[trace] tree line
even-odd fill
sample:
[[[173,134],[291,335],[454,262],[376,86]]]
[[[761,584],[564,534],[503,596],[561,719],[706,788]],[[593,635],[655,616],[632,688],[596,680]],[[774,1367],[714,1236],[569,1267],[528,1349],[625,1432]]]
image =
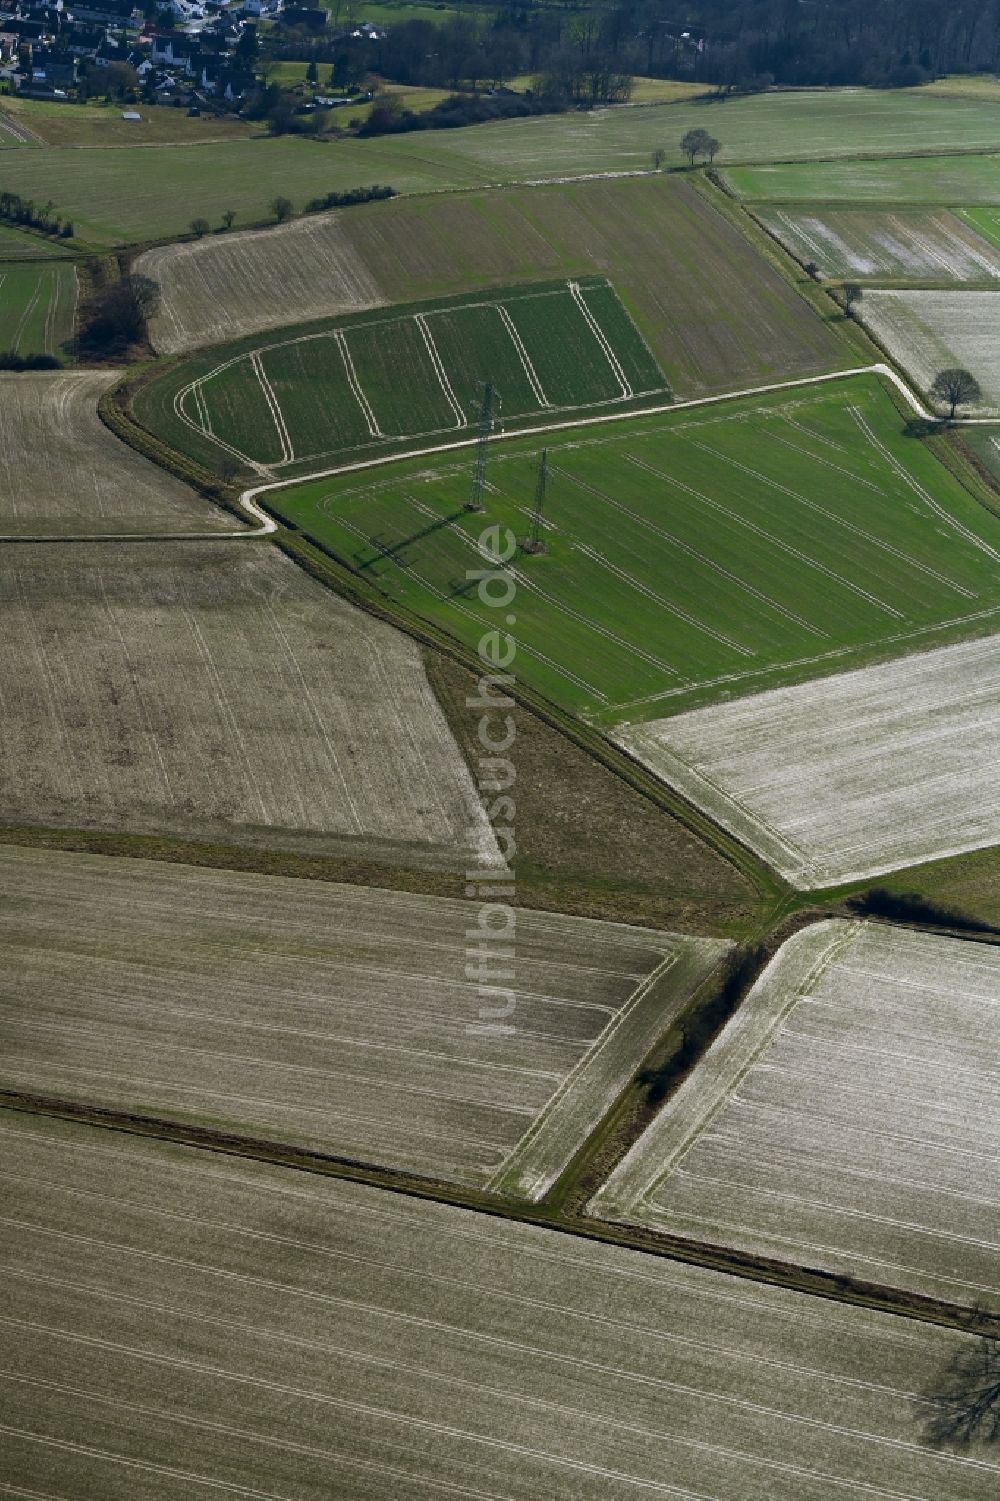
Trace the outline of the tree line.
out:
[[[0,220],[13,224],[32,228],[54,237],[71,238],[74,233],[74,224],[54,212],[54,204],[50,201],[41,206],[13,191],[0,191]]]
[[[635,74],[686,79],[726,91],[760,89],[773,84],[911,86],[944,72],[994,71],[1000,68],[1000,0],[957,0],[945,9],[935,0],[839,0],[835,6],[806,6],[794,0],[689,0],[682,12],[665,15],[660,0],[610,0],[581,9],[514,0],[495,11],[397,22],[379,39],[288,34],[277,50],[330,65],[333,87],[348,88],[373,72],[398,83],[476,92],[500,88],[515,76],[530,75],[533,93],[554,109],[617,102],[626,97]]]

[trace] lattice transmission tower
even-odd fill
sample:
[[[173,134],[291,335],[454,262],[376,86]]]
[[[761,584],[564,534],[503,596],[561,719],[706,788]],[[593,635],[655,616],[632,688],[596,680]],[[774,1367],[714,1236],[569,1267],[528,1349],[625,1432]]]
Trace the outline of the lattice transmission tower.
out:
[[[542,521],[547,489],[547,450],[543,450],[541,454],[536,481],[534,504],[531,520],[529,535],[522,543],[522,550],[526,553],[536,555],[546,552],[546,544],[541,535]]]
[[[479,513],[485,509],[483,500],[486,484],[486,469],[488,446],[494,423],[494,406],[497,402],[494,384],[488,381],[484,387],[484,392],[480,412],[478,437],[470,497],[465,509]]]

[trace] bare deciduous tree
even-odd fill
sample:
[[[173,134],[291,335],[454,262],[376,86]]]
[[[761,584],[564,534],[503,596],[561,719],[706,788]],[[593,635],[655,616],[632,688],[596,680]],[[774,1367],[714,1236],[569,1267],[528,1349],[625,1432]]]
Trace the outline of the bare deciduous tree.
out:
[[[953,419],[959,405],[971,403],[977,401],[981,394],[979,383],[971,373],[962,368],[951,368],[939,372],[930,386],[930,394],[933,399],[949,405],[949,416]]]
[[[935,1447],[967,1448],[976,1442],[995,1443],[1000,1440],[1000,1340],[983,1336],[973,1344],[963,1345],[927,1394],[922,1408],[924,1416],[923,1438],[925,1442]]]

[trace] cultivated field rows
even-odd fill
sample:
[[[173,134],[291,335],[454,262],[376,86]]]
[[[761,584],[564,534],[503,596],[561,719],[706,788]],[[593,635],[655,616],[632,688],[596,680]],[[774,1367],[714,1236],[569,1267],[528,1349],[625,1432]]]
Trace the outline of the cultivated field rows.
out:
[[[811,926],[787,942],[710,1051],[597,1195],[593,1207],[602,1214],[968,1304],[980,1300],[1000,1308],[997,1223],[1000,1137],[995,1106],[1000,1083],[1000,950],[988,945],[867,924],[832,921]]]
[[[209,237],[194,245],[165,247],[141,256],[139,264],[160,281],[165,308],[153,327],[161,347],[190,348],[261,326],[281,327],[342,313],[359,291],[376,302],[406,304],[541,281],[608,275],[639,324],[672,388],[688,395],[829,370],[845,362],[844,350],[821,320],[736,228],[682,179],[664,176],[602,179],[540,187],[398,199],[233,237]],[[304,243],[327,274],[303,278],[298,251]],[[257,290],[251,303],[244,294],[249,280]]]
[[[362,843],[367,856],[425,860],[465,870],[470,859],[500,859],[470,776],[427,681],[419,650],[411,641],[331,595],[266,543],[214,542],[18,547],[9,551],[0,579],[6,646],[0,665],[4,750],[0,765],[0,818],[5,822],[174,834],[333,852]]]
[[[861,319],[922,392],[926,394],[937,372],[956,367],[968,369],[979,382],[982,393],[980,402],[963,407],[963,415],[1000,415],[1000,293],[984,291],[881,290],[866,293],[861,304]],[[931,403],[947,414],[947,405]]]
[[[777,680],[812,676],[871,653],[910,650],[938,630],[976,629],[998,605],[999,532],[994,519],[925,448],[902,436],[899,414],[875,378],[586,429],[547,434],[546,558],[519,556],[510,564],[517,591],[518,670],[544,692],[605,726],[633,721]],[[494,447],[484,517],[465,516],[470,459],[449,454],[391,466],[377,475],[349,474],[272,494],[271,505],[357,567],[389,597],[433,618],[474,647],[492,612],[461,584],[481,531],[492,522],[525,536],[537,479],[539,439]]]
[[[97,410],[98,398],[120,378],[121,371],[104,369],[71,372],[0,374],[0,533],[9,536],[163,532],[217,532],[227,528],[227,516],[166,472],[142,458],[113,435],[100,420]]]
[[[504,1188],[538,1198],[548,1187],[728,944],[531,911],[518,912],[513,976],[478,982],[474,953],[476,906],[455,900],[158,864],[0,848],[0,935],[5,957],[0,980],[0,1087],[211,1125],[438,1177],[481,1185],[504,1170]]]
[[[1000,701],[1000,636],[995,635],[897,660],[619,730],[613,738],[754,849],[792,883],[804,889],[834,885],[1000,842],[1000,804],[993,794]]]
[[[947,209],[912,211],[829,209],[808,210],[782,207],[761,210],[759,218],[802,263],[814,263],[824,277],[877,277],[965,281],[1000,279],[1000,250]]]
[[[135,270],[156,280],[161,290],[160,308],[151,325],[151,338],[158,352],[166,354],[233,339],[260,329],[377,306],[386,300],[354,249],[340,216],[324,215],[294,221],[270,231],[244,232],[155,248],[137,257]]]
[[[23,1494],[90,1494],[114,1501],[191,1501],[193,1495],[268,1495],[288,1501],[415,1501],[457,1495],[522,1501],[624,1501],[637,1495],[715,1501],[830,1501],[833,1496],[905,1496],[910,1501],[991,1501],[1000,1476],[995,1458],[980,1448],[963,1457],[922,1446],[923,1394],[966,1337],[519,1225],[338,1182],[7,1112],[2,1121],[4,1201],[0,1251],[8,1276],[7,1329],[13,1334],[0,1380],[7,1482]]]
[[[368,450],[401,439],[451,438],[477,424],[487,382],[495,388],[495,415],[507,422],[566,409],[629,401],[642,395],[667,394],[661,371],[612,289],[603,279],[525,290],[351,324],[274,343],[228,358],[181,389],[174,401],[174,412],[188,427],[257,469],[316,463],[345,451]]]

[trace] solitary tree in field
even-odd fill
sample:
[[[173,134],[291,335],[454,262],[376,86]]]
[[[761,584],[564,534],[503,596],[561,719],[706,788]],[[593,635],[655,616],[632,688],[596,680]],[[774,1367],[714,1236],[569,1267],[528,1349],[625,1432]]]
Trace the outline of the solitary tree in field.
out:
[[[853,316],[853,312],[856,305],[862,298],[862,287],[856,282],[844,283],[843,291],[845,307],[848,316]]]
[[[190,223],[190,228],[192,233],[199,238],[203,237],[210,229],[209,221],[203,217],[195,217]]]
[[[282,223],[290,218],[293,210],[293,205],[290,199],[284,196],[279,195],[273,199],[270,206],[273,216],[278,223]]]
[[[950,1446],[967,1449],[973,1442],[1000,1443],[1000,1340],[984,1337],[971,1346],[963,1346],[940,1375],[927,1395],[924,1411],[924,1440],[935,1447]]]
[[[695,128],[686,132],[680,143],[682,149],[687,156],[690,164],[693,167],[698,156],[706,157],[711,164],[720,148],[720,143],[703,128]]]
[[[652,153],[652,162],[654,170],[658,172],[661,170],[666,156],[666,151],[662,148],[656,148]]]
[[[935,377],[931,385],[929,394],[935,400],[949,405],[949,417],[954,418],[959,405],[976,402],[981,394],[980,386],[972,374],[966,370],[959,368],[942,370]]]
[[[237,216],[236,211],[228,208],[221,216],[222,224],[225,230],[230,231]]]

